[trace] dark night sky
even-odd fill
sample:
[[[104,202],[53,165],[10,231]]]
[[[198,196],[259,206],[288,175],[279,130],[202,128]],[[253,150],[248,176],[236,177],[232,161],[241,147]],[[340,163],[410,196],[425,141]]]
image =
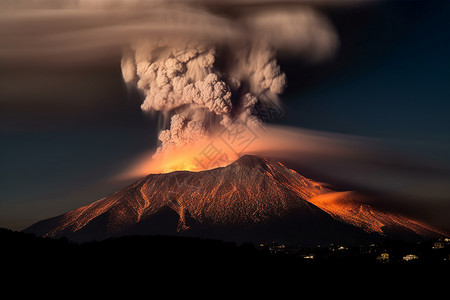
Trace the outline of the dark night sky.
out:
[[[420,2],[391,1],[353,8],[336,10],[328,9],[327,13],[341,37],[341,49],[333,60],[317,65],[281,60],[280,64],[287,74],[289,87],[282,99],[285,106],[285,113],[278,123],[318,130],[381,138],[391,141],[400,149],[407,149],[446,166],[450,165],[450,86],[448,82],[450,78],[450,2]],[[135,95],[128,95],[120,74],[120,58],[112,57],[94,66],[51,67],[47,68],[29,66],[18,68],[7,66],[0,67],[0,226],[15,229],[22,229],[39,220],[65,212],[105,196],[126,185],[125,182],[111,184],[107,180],[111,174],[121,169],[132,158],[156,144],[156,119],[142,114],[139,107],[139,98]],[[447,202],[435,206],[449,208],[450,196]]]

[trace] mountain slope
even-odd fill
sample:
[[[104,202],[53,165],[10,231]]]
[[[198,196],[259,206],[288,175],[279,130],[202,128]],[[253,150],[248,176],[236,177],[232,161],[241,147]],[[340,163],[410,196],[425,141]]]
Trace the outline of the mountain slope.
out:
[[[180,171],[166,174],[151,174],[122,190],[90,204],[57,217],[39,222],[24,230],[42,236],[59,237],[64,236],[72,240],[82,241],[134,234],[186,235],[244,242],[260,242],[277,241],[310,244],[333,242],[360,242],[379,237],[390,230],[396,232],[398,228],[419,236],[426,231],[411,230],[411,224],[404,220],[397,223],[391,228],[391,223],[379,224],[380,231],[364,224],[370,224],[381,213],[368,207],[367,222],[352,222],[348,212],[336,209],[324,202],[321,196],[333,192],[320,184],[304,177],[277,162],[254,156],[244,156],[228,166],[201,172]],[[322,201],[309,202],[312,198]]]
[[[414,235],[426,237],[437,237],[445,234],[432,227],[417,221],[398,214],[378,210],[363,201],[358,201],[359,194],[349,191],[344,192],[333,192],[322,194],[313,197],[308,201],[323,210],[327,212],[336,219],[363,229],[368,232],[373,232],[385,235],[397,236],[400,238],[405,237],[405,235],[414,236]]]

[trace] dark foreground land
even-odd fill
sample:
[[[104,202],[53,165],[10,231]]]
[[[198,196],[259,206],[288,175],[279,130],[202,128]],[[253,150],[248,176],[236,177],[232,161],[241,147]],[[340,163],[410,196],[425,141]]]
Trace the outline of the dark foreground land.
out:
[[[188,274],[192,271],[208,274],[215,274],[224,271],[232,271],[234,275],[255,274],[259,275],[290,274],[290,278],[319,276],[322,281],[325,277],[336,278],[349,275],[356,276],[369,273],[379,276],[396,276],[400,271],[410,276],[421,270],[420,274],[428,276],[444,271],[447,277],[450,270],[450,240],[446,239],[429,241],[418,243],[391,241],[378,245],[353,246],[331,245],[310,248],[278,244],[262,245],[245,244],[239,245],[228,242],[195,238],[159,236],[131,236],[79,244],[63,239],[40,238],[32,235],[0,228],[1,259],[4,273],[7,265],[21,272],[39,273],[44,269],[59,274],[69,271],[96,274],[110,273],[131,274],[138,270],[159,274],[159,272],[175,274]]]

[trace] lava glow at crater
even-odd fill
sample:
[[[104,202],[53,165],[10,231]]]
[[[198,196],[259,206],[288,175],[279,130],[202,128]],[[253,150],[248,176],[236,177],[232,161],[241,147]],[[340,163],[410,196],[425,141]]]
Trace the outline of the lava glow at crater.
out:
[[[166,173],[177,171],[201,171],[226,166],[241,156],[225,145],[218,139],[212,139],[208,138],[203,140],[159,153],[147,153],[137,159],[128,171],[121,175],[122,178],[138,178],[149,174]]]
[[[350,159],[355,155],[351,147],[347,149],[342,137],[329,136],[296,128],[270,125],[265,125],[264,128],[254,129],[246,127],[238,132],[223,131],[193,142],[165,150],[155,155],[155,150],[145,153],[131,162],[130,167],[115,178],[120,180],[137,179],[149,174],[166,173],[177,171],[201,171],[226,166],[242,156],[247,154],[267,156],[276,159],[288,159],[292,157],[319,155],[327,157],[336,157],[340,159]],[[355,143],[353,138],[350,143]]]
[[[123,179],[130,178],[137,178],[156,173],[167,173],[175,171],[202,171],[226,166],[245,154],[252,154],[258,152],[263,152],[270,149],[270,145],[274,145],[273,140],[274,134],[265,129],[259,128],[251,128],[241,124],[237,126],[232,126],[197,140],[187,143],[164,149],[163,151],[154,151],[145,154],[133,162],[131,168],[118,177]],[[281,144],[275,142],[276,146]]]

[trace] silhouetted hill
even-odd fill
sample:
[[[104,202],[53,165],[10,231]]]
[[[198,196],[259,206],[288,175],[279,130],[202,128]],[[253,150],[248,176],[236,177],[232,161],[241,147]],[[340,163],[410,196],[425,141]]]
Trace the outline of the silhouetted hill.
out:
[[[129,236],[89,242],[79,244],[70,241],[65,238],[60,239],[37,237],[33,234],[12,231],[7,229],[0,229],[0,239],[4,256],[12,260],[16,260],[22,264],[48,268],[62,264],[65,268],[78,268],[82,266],[95,266],[127,268],[127,266],[137,266],[157,268],[189,268],[206,267],[210,268],[239,267],[262,265],[278,264],[287,258],[278,257],[256,250],[253,244],[246,244],[238,245],[234,243],[199,238],[167,236]]]
[[[167,236],[128,236],[78,244],[64,238],[58,239],[37,237],[32,234],[0,229],[0,239],[2,263],[2,272],[16,283],[15,287],[29,289],[31,283],[41,290],[56,289],[65,284],[68,289],[92,286],[102,289],[104,294],[114,294],[118,288],[128,289],[132,292],[143,289],[150,293],[156,289],[171,293],[172,288],[183,293],[196,292],[209,292],[213,295],[222,294],[221,288],[241,293],[243,287],[252,293],[264,293],[268,289],[275,289],[279,295],[279,288],[291,288],[302,291],[333,287],[338,288],[349,284],[371,288],[375,282],[391,288],[413,283],[420,284],[431,281],[436,284],[445,280],[449,263],[406,263],[384,264],[377,262],[373,254],[364,254],[359,247],[349,248],[344,251],[325,247],[289,249],[277,246],[264,248],[250,244],[238,245],[234,243],[198,238]],[[395,254],[403,255],[412,244],[395,242],[386,245],[388,250]],[[304,259],[306,256],[315,255],[315,260]],[[444,254],[449,255],[447,247]]]

